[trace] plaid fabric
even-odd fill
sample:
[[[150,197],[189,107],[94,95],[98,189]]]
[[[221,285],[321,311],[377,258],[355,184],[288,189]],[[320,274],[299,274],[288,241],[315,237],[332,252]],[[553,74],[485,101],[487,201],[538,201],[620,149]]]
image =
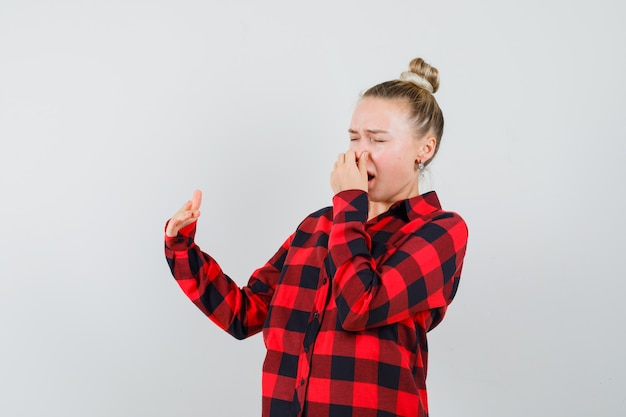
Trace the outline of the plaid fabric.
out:
[[[212,321],[235,337],[241,339],[262,331],[267,352],[263,367],[263,417],[301,417],[305,404],[308,417],[347,417],[428,416],[425,379],[427,366],[427,333],[441,321],[457,290],[468,236],[466,224],[456,213],[442,211],[435,191],[396,203],[387,212],[369,221],[367,193],[350,189],[333,197],[333,206],[317,211],[306,218],[267,263],[253,273],[247,285],[241,288],[225,274],[217,263],[194,243],[195,223],[181,230],[177,237],[165,239],[165,253],[173,275],[183,291]]]

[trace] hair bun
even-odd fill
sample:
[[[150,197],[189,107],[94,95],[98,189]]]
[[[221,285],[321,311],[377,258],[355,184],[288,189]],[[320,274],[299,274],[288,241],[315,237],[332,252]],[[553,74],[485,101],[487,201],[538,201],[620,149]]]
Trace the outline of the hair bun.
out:
[[[400,77],[401,80],[410,82],[428,91],[432,94],[437,93],[439,86],[439,73],[437,69],[427,63],[421,58],[414,58],[409,65],[409,71],[403,72]]]

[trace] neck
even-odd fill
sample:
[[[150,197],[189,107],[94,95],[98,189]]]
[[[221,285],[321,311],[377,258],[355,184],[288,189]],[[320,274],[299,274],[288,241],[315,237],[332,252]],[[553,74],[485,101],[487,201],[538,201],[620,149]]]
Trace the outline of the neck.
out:
[[[396,201],[399,201],[420,195],[418,186],[416,185],[414,189],[412,189],[404,195],[398,198],[393,201],[385,202],[368,200],[368,220],[372,219],[387,211]]]
[[[385,203],[369,201],[368,206],[368,220],[370,220],[376,217],[385,212],[391,207],[392,203]]]

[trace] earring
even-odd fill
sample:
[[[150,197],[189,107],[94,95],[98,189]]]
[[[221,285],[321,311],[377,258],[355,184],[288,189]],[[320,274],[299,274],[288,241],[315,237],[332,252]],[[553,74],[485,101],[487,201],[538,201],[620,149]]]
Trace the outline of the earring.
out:
[[[418,162],[418,166],[417,164],[418,170],[422,171],[424,168],[424,164],[422,162]]]

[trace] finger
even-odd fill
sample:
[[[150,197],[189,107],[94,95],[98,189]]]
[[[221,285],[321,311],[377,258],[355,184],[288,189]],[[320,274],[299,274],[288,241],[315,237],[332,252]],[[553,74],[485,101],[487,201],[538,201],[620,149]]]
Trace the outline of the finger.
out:
[[[176,232],[182,228],[198,220],[200,214],[199,210],[194,212],[187,210],[179,210],[170,220],[168,226],[168,230],[173,230]]]
[[[186,211],[180,211],[173,216],[171,220],[172,221],[173,221],[175,225],[177,225],[188,220],[191,216],[192,218],[192,214],[190,211],[184,210]]]
[[[349,156],[348,154],[348,158],[351,164],[354,160],[354,163],[355,165],[359,165],[359,159],[362,159],[358,157],[355,151],[351,151],[350,154]]]
[[[332,171],[330,175],[330,184],[331,188],[335,194],[339,192],[341,190],[340,189],[336,176],[335,171]]]
[[[181,219],[185,218],[192,215],[191,207],[192,203],[190,199],[176,212],[172,218]]]
[[[369,156],[367,152],[363,152],[357,163],[358,168],[360,173],[365,176],[367,175],[367,161],[369,157]]]
[[[198,211],[200,207],[202,200],[202,194],[201,190],[195,190],[192,197],[190,209],[193,211]]]
[[[167,236],[173,237],[177,235],[179,230],[184,226],[180,225],[184,222],[183,221],[180,217],[174,216],[169,221],[167,226],[166,231]]]
[[[169,222],[167,226],[166,233],[166,235],[172,237],[177,236],[178,232],[184,227],[191,223],[191,221],[181,221],[180,219],[172,218]]]
[[[174,225],[172,220],[170,220],[170,221],[168,224],[165,232],[168,237],[173,237],[177,236],[178,230]]]
[[[186,215],[186,213],[189,213],[191,205],[191,202],[189,201],[182,207],[181,207],[175,215],[178,218],[180,218]]]

